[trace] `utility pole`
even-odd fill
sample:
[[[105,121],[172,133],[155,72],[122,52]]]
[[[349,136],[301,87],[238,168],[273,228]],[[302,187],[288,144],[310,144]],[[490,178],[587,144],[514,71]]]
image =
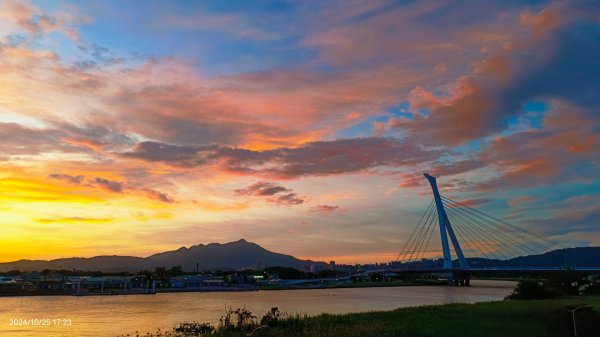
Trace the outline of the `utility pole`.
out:
[[[592,307],[592,305],[583,305],[585,306],[580,306],[575,308],[571,310],[569,310],[572,314],[573,325],[574,329],[574,336],[577,337],[576,321],[575,318],[575,312],[579,309],[585,308]]]

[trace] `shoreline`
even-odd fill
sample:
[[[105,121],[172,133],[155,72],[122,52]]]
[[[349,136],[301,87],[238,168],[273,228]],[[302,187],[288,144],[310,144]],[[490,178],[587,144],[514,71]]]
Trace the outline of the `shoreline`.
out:
[[[417,282],[372,282],[350,283],[328,284],[302,285],[275,285],[259,286],[259,290],[266,291],[289,290],[319,289],[327,289],[350,288],[368,288],[391,287],[423,286],[436,286],[447,285],[446,281],[430,280],[429,281]]]
[[[427,286],[448,286],[446,282],[442,280],[426,280],[422,281],[400,282],[370,282],[350,283],[328,284],[296,285],[267,285],[252,287],[213,287],[191,288],[157,288],[155,292],[135,291],[124,293],[120,293],[114,292],[78,294],[68,291],[55,290],[51,291],[46,290],[42,291],[32,291],[0,292],[0,298],[9,297],[24,297],[47,296],[72,296],[76,297],[97,296],[118,296],[141,295],[153,295],[161,293],[170,293],[211,292],[209,293],[222,292],[226,293],[239,292],[272,291],[291,290],[339,289],[364,288],[410,287]],[[476,281],[491,281],[496,279],[473,279]],[[515,280],[499,279],[496,281],[513,281]]]
[[[535,300],[502,300],[471,303],[456,303],[413,306],[381,311],[367,311],[342,314],[323,313],[318,315],[306,315],[283,313],[268,329],[268,336],[302,337],[306,336],[319,337],[330,337],[334,336],[357,337],[403,336],[410,335],[421,336],[470,337],[501,337],[510,336],[514,337],[545,336],[553,337],[572,335],[573,331],[570,309],[585,305],[591,305],[587,314],[582,311],[578,313],[577,321],[579,336],[591,336],[590,332],[600,332],[600,326],[596,325],[600,312],[600,295],[587,295],[585,296],[565,296],[551,299]],[[215,332],[214,336],[223,337],[240,337],[247,336],[248,328],[233,325],[224,329],[214,326]],[[175,336],[160,330],[151,335],[157,337],[168,337]],[[200,326],[203,323],[181,322],[179,323]],[[252,312],[259,317],[264,312]]]
[[[153,295],[161,293],[179,293],[202,292],[225,292],[229,293],[234,292],[275,291],[282,290],[300,290],[323,289],[354,288],[371,288],[394,287],[425,286],[441,286],[447,284],[443,281],[429,281],[425,282],[378,282],[338,284],[300,285],[295,285],[244,287],[226,287],[220,288],[214,287],[192,288],[158,288],[153,292],[133,291],[125,293],[93,293],[79,294],[69,291],[56,290],[50,291],[46,290],[42,291],[30,291],[0,292],[0,298],[7,297],[24,297],[47,296],[72,296],[76,297],[99,296],[118,296],[141,295]]]

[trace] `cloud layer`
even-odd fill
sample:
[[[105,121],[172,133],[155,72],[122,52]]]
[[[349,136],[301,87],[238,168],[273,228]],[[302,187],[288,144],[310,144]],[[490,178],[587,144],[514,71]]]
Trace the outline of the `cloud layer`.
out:
[[[124,220],[149,232],[174,233],[203,229],[218,241],[239,240],[240,226],[256,229],[258,239],[288,253],[334,255],[350,261],[359,240],[363,256],[391,256],[429,198],[429,186],[421,175],[425,170],[438,177],[442,192],[477,207],[523,220],[523,225],[580,242],[582,233],[598,225],[597,209],[580,204],[582,217],[557,207],[549,214],[527,213],[523,208],[549,207],[598,190],[600,161],[600,57],[600,9],[597,1],[465,2],[459,1],[437,2],[340,1],[220,6],[207,2],[189,4],[185,9],[175,3],[139,4],[62,4],[51,6],[44,2],[5,1],[0,4],[0,177],[20,189],[7,202],[7,218],[18,227],[9,243],[18,248],[22,237],[34,237],[42,248],[39,224],[56,224],[38,219],[63,219],[73,227],[92,210],[102,213],[92,219],[107,219],[106,232],[121,230],[113,224]],[[57,232],[55,247],[78,245],[85,233],[74,239],[66,227]],[[272,233],[302,234],[313,246],[296,247],[290,238]],[[553,229],[543,228],[532,217],[550,216]],[[129,247],[107,235],[106,247]],[[335,250],[327,241],[337,232]],[[163,247],[157,241],[137,245]],[[570,227],[558,223],[576,218]],[[597,238],[588,238],[587,244],[600,244]],[[80,246],[80,254],[93,254]]]

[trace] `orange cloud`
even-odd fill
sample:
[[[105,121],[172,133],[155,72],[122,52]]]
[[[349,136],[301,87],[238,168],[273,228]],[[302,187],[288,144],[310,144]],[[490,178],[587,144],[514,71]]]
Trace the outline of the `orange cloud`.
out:
[[[555,2],[544,8],[537,13],[533,13],[528,10],[522,11],[520,18],[521,23],[532,28],[537,36],[543,36],[549,33],[553,30],[567,23],[573,14],[573,9],[560,2]]]
[[[499,178],[477,185],[477,188],[486,189],[495,189],[501,187],[527,186],[555,181],[559,181],[568,177],[572,179],[580,179],[584,177],[572,176],[568,169],[579,163],[591,162],[600,151],[600,139],[595,130],[595,119],[577,108],[560,101],[554,101],[551,109],[544,118],[543,122],[545,126],[544,130],[530,130],[495,138],[482,154],[481,160],[495,166],[503,174]]]
[[[280,185],[268,182],[257,182],[245,188],[235,190],[236,194],[243,195],[265,197],[268,202],[279,205],[290,206],[303,204],[306,199],[298,195],[291,190]]]
[[[332,213],[339,210],[340,208],[339,206],[333,205],[318,205],[310,209],[311,212],[324,213]]]
[[[99,188],[112,193],[123,193],[125,192],[144,195],[155,200],[167,203],[173,203],[174,201],[168,194],[152,189],[145,187],[134,187],[120,181],[111,180],[101,177],[86,178],[84,175],[73,176],[68,174],[51,174],[47,177],[54,180],[64,181],[70,184]]]
[[[330,175],[359,172],[381,166],[404,166],[421,163],[436,158],[440,152],[433,150],[425,150],[417,146],[391,138],[369,138],[344,139],[306,143],[298,147],[257,151],[213,145],[201,147],[187,146],[178,146],[155,142],[144,142],[137,144],[133,151],[122,153],[124,157],[140,158],[147,161],[168,163],[175,166],[191,168],[205,166],[217,163],[221,170],[236,174],[262,176],[281,179],[290,179],[306,176]]]

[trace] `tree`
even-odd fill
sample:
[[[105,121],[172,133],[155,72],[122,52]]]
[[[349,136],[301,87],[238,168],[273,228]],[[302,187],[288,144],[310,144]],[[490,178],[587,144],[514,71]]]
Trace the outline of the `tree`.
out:
[[[181,266],[173,266],[168,270],[168,274],[171,276],[181,276],[185,275],[185,273],[182,268]]]
[[[276,267],[268,267],[263,270],[269,274],[278,274],[280,279],[301,279],[302,277],[302,272],[294,268],[288,267],[274,266]]]
[[[515,288],[512,293],[505,298],[511,300],[523,300],[542,299],[554,297],[560,295],[560,292],[553,291],[546,286],[542,281],[536,280],[531,280],[528,279],[524,280],[520,280]]]

